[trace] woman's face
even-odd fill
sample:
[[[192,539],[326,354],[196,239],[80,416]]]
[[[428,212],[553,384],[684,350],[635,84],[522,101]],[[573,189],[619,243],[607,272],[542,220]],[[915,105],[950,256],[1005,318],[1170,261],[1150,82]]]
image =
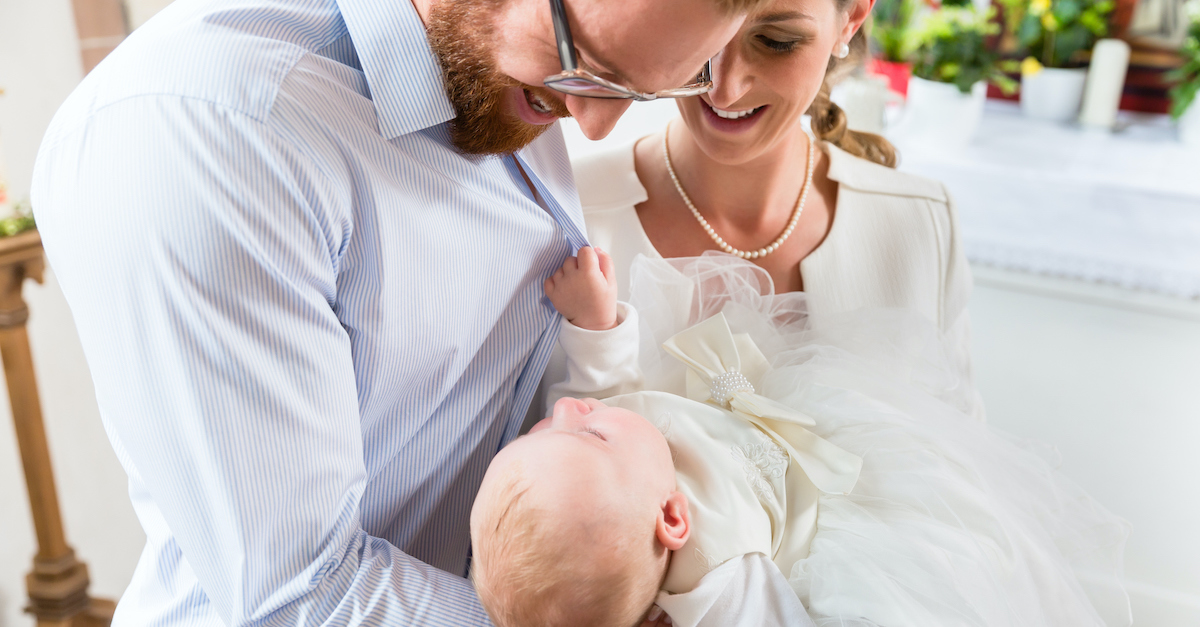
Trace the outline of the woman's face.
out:
[[[848,11],[839,9],[836,0],[778,0],[761,11],[748,17],[736,36],[713,60],[714,89],[705,95],[680,101],[679,106],[684,119],[700,147],[712,159],[730,165],[744,163],[762,155],[799,132],[801,119],[820,90],[831,54],[849,39],[869,10],[870,0],[852,1]]]

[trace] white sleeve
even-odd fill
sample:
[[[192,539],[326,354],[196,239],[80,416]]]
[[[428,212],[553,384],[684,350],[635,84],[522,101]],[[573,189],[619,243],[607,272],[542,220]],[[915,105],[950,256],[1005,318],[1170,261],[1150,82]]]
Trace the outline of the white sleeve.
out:
[[[792,627],[813,627],[813,622],[785,577],[774,562],[761,553],[751,553],[729,560],[704,576],[693,591],[680,594],[659,593],[656,603],[670,616],[675,627],[783,626]]]
[[[562,318],[558,342],[566,357],[565,379],[551,383],[546,389],[545,407],[548,411],[558,399],[565,397],[590,397],[600,399],[641,390],[642,376],[638,363],[638,322],[636,310],[625,302],[618,302],[618,324],[613,329],[598,331],[581,329]]]
[[[968,306],[973,286],[969,263],[964,252],[955,205],[947,189],[946,193],[949,224],[947,262],[943,279],[941,321],[943,334],[960,379],[960,388],[956,404],[967,414],[981,421],[986,419],[982,400],[975,386],[971,350],[971,327]]]

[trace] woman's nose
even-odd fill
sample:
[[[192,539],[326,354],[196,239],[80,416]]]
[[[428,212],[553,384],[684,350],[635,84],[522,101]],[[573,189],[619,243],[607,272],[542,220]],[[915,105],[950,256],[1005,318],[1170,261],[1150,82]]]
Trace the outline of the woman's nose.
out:
[[[594,141],[605,138],[611,131],[621,116],[629,107],[632,101],[623,99],[609,99],[587,98],[569,95],[564,98],[566,106],[576,120],[583,134],[589,139]]]
[[[749,71],[749,67],[742,53],[733,43],[724,49],[712,60],[713,88],[708,93],[708,101],[717,108],[726,109],[732,108],[749,90],[752,84],[753,78]]]

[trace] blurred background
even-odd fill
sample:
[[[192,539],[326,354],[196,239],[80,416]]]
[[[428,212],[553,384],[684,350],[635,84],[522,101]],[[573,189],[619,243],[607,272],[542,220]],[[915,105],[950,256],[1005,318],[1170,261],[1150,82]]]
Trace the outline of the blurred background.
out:
[[[976,375],[991,423],[1016,435],[1051,442],[1061,451],[1064,471],[1134,526],[1126,554],[1126,573],[1137,626],[1200,627],[1200,103],[1200,0],[995,0],[991,3],[878,0],[870,30],[873,58],[834,89],[854,128],[885,134],[901,149],[900,169],[943,181],[953,193],[976,285],[971,304]],[[67,538],[91,572],[91,594],[116,600],[127,585],[145,539],[126,495],[126,478],[107,443],[70,313],[48,267],[43,285],[27,283],[28,329]],[[36,150],[52,115],[80,79],[130,32],[169,4],[169,0],[0,0],[0,234],[26,227],[27,198]],[[36,546],[25,482],[6,402],[0,407],[0,627],[27,627],[25,580]],[[589,143],[569,119],[562,126],[573,157],[616,146],[660,130],[677,112],[671,102],[636,103],[607,140]]]

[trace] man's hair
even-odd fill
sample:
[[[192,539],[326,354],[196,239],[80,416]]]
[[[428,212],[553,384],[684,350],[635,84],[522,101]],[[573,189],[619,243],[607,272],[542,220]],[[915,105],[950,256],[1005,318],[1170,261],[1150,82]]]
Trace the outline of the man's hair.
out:
[[[535,506],[527,496],[530,486],[524,478],[514,475],[498,488],[497,502],[506,504],[481,521],[474,538],[471,576],[482,604],[497,627],[633,627],[640,624],[652,606],[666,570],[655,561],[655,538],[628,538],[610,524],[596,524],[602,531],[582,541],[564,532],[562,522],[550,512]],[[587,550],[601,555],[598,560],[588,559]]]

